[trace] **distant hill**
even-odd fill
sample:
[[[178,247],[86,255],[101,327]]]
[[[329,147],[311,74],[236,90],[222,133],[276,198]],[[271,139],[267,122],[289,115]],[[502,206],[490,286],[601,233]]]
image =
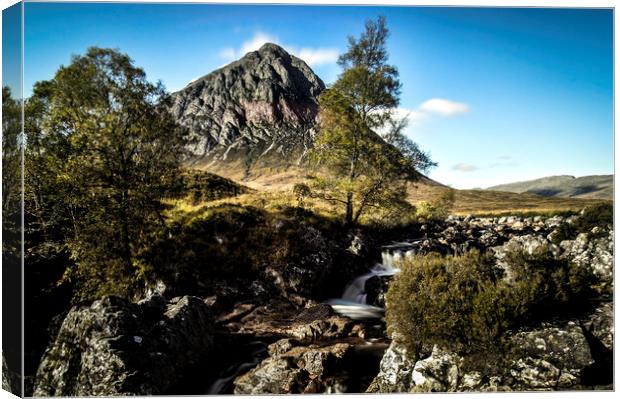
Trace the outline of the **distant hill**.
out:
[[[578,198],[591,199],[613,199],[613,175],[598,175],[577,177],[565,175],[553,176],[527,181],[499,185],[487,188],[487,190],[520,193],[528,193],[548,197]]]

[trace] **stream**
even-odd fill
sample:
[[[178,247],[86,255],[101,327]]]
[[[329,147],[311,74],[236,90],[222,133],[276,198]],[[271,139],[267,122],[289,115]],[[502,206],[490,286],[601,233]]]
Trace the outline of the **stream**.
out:
[[[397,242],[381,247],[381,263],[378,263],[366,273],[353,279],[350,283],[346,285],[340,298],[333,298],[326,301],[336,313],[372,325],[381,325],[385,312],[384,308],[369,305],[367,301],[366,282],[371,278],[377,276],[382,277],[395,275],[401,271],[395,266],[399,260],[414,254],[417,246],[421,240]],[[206,391],[207,395],[226,394],[232,394],[234,389],[234,379],[249,371],[269,356],[267,349],[268,343],[256,340],[235,345],[237,349],[232,357],[222,360],[224,371],[220,373],[216,379],[209,381]],[[367,372],[375,368],[378,370],[379,363],[387,346],[386,342],[379,342],[376,338],[366,340],[355,345],[354,351],[357,365],[352,365],[351,370],[343,370],[344,373],[348,373],[357,379],[363,378],[363,371]]]
[[[333,308],[336,313],[343,315],[355,320],[364,321],[375,319],[381,319],[384,315],[385,309],[367,304],[366,282],[371,278],[376,276],[378,277],[393,276],[401,271],[395,266],[399,260],[414,254],[417,246],[422,240],[410,241],[396,242],[382,247],[381,258],[381,263],[378,263],[366,273],[356,278],[347,285],[344,290],[341,298],[331,299],[326,302]]]

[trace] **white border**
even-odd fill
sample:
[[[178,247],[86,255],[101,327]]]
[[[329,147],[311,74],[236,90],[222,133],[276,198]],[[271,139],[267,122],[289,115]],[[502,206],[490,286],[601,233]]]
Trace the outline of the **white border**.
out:
[[[237,1],[231,0],[207,1],[186,0],[182,1],[168,0],[138,0],[129,2],[138,3],[193,3],[216,4],[282,4],[305,5],[350,5],[403,6],[457,6],[480,7],[547,7],[570,8],[614,8],[614,132],[618,129],[616,116],[619,110],[618,104],[615,100],[615,78],[619,70],[617,62],[618,44],[615,28],[618,24],[619,17],[615,10],[616,1],[610,0],[505,0],[501,1],[495,0],[448,0],[444,1],[438,0],[415,1],[393,0],[312,0],[303,1],[297,0],[281,1],[249,0]],[[458,397],[469,398],[533,398],[553,395],[564,398],[584,398],[592,396],[601,397],[616,397],[615,392],[591,392],[518,393],[459,394]],[[618,351],[614,348],[615,384],[620,383],[618,361]],[[409,398],[413,396],[408,394],[392,394],[388,395],[377,395],[370,397]],[[2,10],[16,3],[16,0],[0,0]],[[88,1],[66,0],[62,2],[102,2],[113,3],[122,1],[110,1],[94,0]],[[614,157],[620,147],[614,133]],[[5,391],[1,391],[0,399],[15,397]],[[616,212],[614,216],[616,226],[620,225],[620,215]],[[620,181],[614,171],[614,191]],[[347,397],[361,398],[369,396],[359,394],[351,394]],[[434,394],[433,397],[449,397],[449,394]],[[282,396],[266,395],[259,398],[277,398]],[[614,320],[618,320],[618,310],[616,306]],[[614,254],[614,265],[619,256]],[[39,0],[26,0],[30,2],[44,2]],[[613,248],[617,248],[617,240],[615,240]],[[615,280],[617,287],[618,277],[616,273]],[[0,75],[1,73],[1,51],[0,53]],[[614,192],[614,203],[618,200]],[[1,318],[0,320],[0,340],[1,338]],[[181,396],[171,396],[175,398],[184,398]],[[0,20],[0,33],[2,24]]]

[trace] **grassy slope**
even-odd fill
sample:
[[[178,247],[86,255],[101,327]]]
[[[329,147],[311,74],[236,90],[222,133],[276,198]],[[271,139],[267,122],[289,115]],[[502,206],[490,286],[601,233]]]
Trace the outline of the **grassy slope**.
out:
[[[607,201],[595,199],[547,197],[526,193],[516,193],[487,190],[455,190],[455,201],[452,213],[460,214],[493,215],[532,213],[549,213],[571,211],[578,211],[589,205]],[[236,168],[218,169],[218,173],[255,190],[246,194],[216,202],[223,202],[262,207],[276,207],[297,205],[291,189],[295,183],[304,180],[306,173],[303,169],[292,167],[287,169],[269,169],[255,170],[252,176],[246,176]],[[425,179],[412,185],[409,190],[409,199],[413,204],[423,201],[433,201],[449,188],[430,179]],[[307,202],[305,206],[324,216],[333,215],[341,210],[330,204],[316,200]]]

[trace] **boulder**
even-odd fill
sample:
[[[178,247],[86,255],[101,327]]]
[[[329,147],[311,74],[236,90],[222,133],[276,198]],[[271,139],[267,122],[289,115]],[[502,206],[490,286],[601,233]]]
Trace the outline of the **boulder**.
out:
[[[283,339],[269,346],[270,357],[261,362],[258,366],[247,373],[235,379],[235,394],[246,394],[250,395],[333,392],[342,392],[346,384],[346,380],[337,376],[337,372],[342,368],[346,357],[352,349],[351,345],[343,343],[320,347],[316,345],[302,346],[296,340]]]
[[[403,345],[397,342],[397,340],[393,340],[381,359],[378,374],[368,388],[366,392],[373,393],[382,393],[409,392],[412,385],[412,374],[416,361],[416,356],[408,351]]]
[[[584,233],[579,234],[575,240],[567,240],[560,243],[561,248],[564,250],[562,256],[571,260],[581,266],[590,268],[598,277],[607,282],[613,283],[613,263],[614,235],[612,230],[608,231],[595,227],[590,234]]]
[[[514,273],[505,260],[509,253],[518,252],[523,252],[529,254],[529,255],[549,253],[556,257],[560,255],[560,248],[545,237],[540,235],[530,235],[518,236],[514,236],[508,241],[501,246],[497,246],[491,248],[497,261],[498,266],[504,270],[506,280],[511,281],[514,277]]]
[[[385,308],[385,296],[389,287],[389,284],[393,277],[394,276],[374,276],[366,280],[364,289],[366,293],[366,304],[378,307]]]
[[[207,358],[213,344],[212,316],[207,305],[200,298],[185,296],[167,302],[161,297],[156,295],[137,304],[112,296],[107,296],[88,305],[75,306],[69,312],[62,323],[54,342],[46,351],[39,366],[35,379],[34,396],[106,396],[167,394],[172,386],[180,382],[185,372],[195,367]]]

